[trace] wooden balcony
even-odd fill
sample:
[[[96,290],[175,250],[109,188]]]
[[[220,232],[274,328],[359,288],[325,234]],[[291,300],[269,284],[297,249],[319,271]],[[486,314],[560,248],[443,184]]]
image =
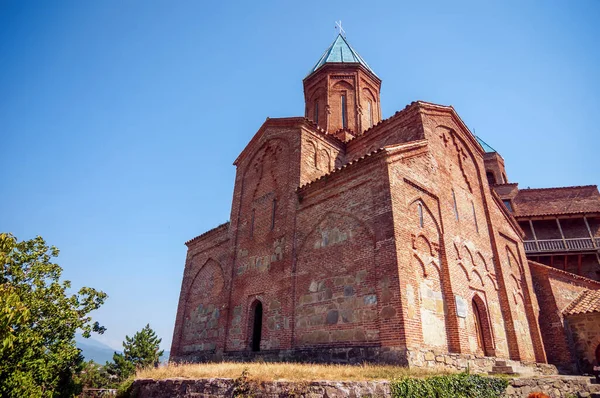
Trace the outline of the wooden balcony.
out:
[[[600,238],[567,238],[563,239],[533,240],[524,241],[525,251],[527,254],[536,253],[554,253],[577,252],[586,252],[595,251],[600,249]]]

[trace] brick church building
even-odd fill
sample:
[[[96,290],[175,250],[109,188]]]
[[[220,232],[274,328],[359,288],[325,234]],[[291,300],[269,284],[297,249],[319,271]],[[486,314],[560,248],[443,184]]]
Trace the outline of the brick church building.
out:
[[[502,156],[472,134],[453,108],[417,100],[383,121],[380,103],[381,79],[340,34],[304,79],[305,117],[268,118],[235,161],[236,174],[230,221],[185,242],[188,248],[170,359],[192,361],[254,358],[352,363],[364,361],[390,362],[412,366],[487,370],[508,365],[513,370],[554,368],[539,364],[550,363],[568,372],[587,371],[600,360],[600,262],[600,195],[596,186],[522,190],[508,181]]]

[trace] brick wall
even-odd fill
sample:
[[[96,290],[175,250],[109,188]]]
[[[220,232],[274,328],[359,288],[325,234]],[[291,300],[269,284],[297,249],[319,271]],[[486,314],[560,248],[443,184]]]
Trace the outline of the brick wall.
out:
[[[294,357],[322,351],[334,360],[370,359],[420,363],[423,352],[449,352],[465,355],[485,355],[529,361],[546,359],[536,319],[539,313],[521,241],[522,231],[489,190],[481,148],[451,109],[415,102],[400,113],[345,144],[317,130],[313,124],[302,118],[268,119],[235,162],[237,168],[230,225],[190,241],[173,344],[174,359],[245,355],[253,344],[256,307],[263,307],[260,350]]]
[[[580,292],[586,289],[600,289],[600,283],[530,261],[529,263],[533,278],[535,291],[540,306],[540,310],[543,315],[539,320],[547,356],[549,362],[566,371],[572,372],[576,370],[574,366],[575,362],[564,319],[562,312]]]

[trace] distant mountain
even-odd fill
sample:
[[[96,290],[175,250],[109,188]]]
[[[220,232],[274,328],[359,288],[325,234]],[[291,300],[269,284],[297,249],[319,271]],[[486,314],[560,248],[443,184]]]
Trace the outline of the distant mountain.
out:
[[[82,354],[86,361],[92,360],[100,365],[104,365],[108,361],[112,361],[113,355],[115,351],[114,349],[107,345],[91,338],[85,338],[80,335],[76,335],[76,346],[82,350]]]
[[[98,364],[103,365],[108,361],[112,361],[115,350],[107,345],[91,338],[85,338],[80,335],[76,335],[76,346],[82,350],[82,354],[86,361],[92,360]],[[170,352],[166,349],[160,359],[161,364],[169,361]],[[123,351],[115,351],[117,352],[121,353]]]

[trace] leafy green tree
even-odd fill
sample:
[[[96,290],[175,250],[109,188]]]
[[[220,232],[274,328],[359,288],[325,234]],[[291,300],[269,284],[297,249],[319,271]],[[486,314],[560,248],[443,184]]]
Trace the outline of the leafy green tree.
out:
[[[71,286],[70,281],[61,281],[62,268],[51,260],[60,253],[56,247],[47,245],[42,237],[20,242],[11,234],[0,232],[0,396],[21,397],[61,397],[74,395],[78,388],[72,376],[81,368],[83,358],[75,344],[75,332],[80,329],[85,338],[93,332],[103,333],[105,329],[90,318],[89,313],[99,308],[107,297],[105,293],[85,286],[75,294],[67,294]]]
[[[109,375],[105,367],[91,360],[84,363],[82,370],[77,375],[76,379],[83,389],[99,389],[106,388],[104,389],[116,388],[118,385],[116,378]]]
[[[113,356],[113,362],[106,365],[107,371],[111,374],[116,375],[122,381],[133,375],[137,369],[140,369],[153,366],[158,366],[160,356],[165,352],[159,348],[162,339],[158,337],[148,324],[140,331],[135,333],[133,337],[126,336],[123,345],[124,349],[122,354],[115,352]]]

